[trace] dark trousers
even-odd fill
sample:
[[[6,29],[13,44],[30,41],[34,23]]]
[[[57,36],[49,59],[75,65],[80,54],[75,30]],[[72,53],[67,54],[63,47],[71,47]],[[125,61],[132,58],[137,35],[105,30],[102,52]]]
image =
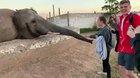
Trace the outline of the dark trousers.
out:
[[[111,78],[111,68],[109,62],[110,51],[112,50],[108,50],[107,53],[107,57],[104,61],[103,59],[103,72],[106,72],[107,74],[107,78]]]
[[[135,65],[138,71],[140,72],[140,53],[136,53],[135,56]],[[140,52],[140,51],[139,50],[139,52]]]

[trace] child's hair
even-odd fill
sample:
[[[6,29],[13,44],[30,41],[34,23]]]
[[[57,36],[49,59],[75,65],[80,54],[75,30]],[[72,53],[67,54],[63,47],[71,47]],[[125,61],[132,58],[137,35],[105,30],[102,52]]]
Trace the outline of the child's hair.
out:
[[[106,18],[104,16],[100,16],[99,19],[101,21],[105,24],[106,24]]]

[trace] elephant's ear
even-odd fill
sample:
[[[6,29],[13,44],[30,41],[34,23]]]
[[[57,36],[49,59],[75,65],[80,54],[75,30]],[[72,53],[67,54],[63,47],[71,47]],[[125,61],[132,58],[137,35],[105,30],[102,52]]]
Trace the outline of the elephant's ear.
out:
[[[13,17],[20,11],[17,9],[15,9],[15,11],[13,15],[11,16]]]
[[[15,10],[11,16],[12,18],[13,19],[16,14],[16,13],[20,10],[16,9]]]

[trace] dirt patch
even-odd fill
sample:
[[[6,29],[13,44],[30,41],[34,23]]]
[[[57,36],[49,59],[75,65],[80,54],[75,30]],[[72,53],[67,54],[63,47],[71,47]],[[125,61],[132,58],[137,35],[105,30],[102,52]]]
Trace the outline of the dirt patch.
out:
[[[100,78],[99,75],[96,74],[97,71],[101,70],[101,62],[97,55],[92,48],[96,45],[92,45],[86,42],[81,41],[73,38],[63,41],[60,41],[59,43],[47,46],[33,50],[32,50],[25,52],[20,53],[10,54],[0,57],[0,78]]]

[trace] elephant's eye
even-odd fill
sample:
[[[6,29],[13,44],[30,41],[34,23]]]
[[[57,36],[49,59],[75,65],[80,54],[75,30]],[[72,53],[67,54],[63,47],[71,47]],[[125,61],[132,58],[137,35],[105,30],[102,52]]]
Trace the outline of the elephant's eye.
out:
[[[36,21],[34,20],[32,20],[31,23],[36,23]]]
[[[36,26],[37,25],[36,20],[32,20],[31,22],[33,26]]]

